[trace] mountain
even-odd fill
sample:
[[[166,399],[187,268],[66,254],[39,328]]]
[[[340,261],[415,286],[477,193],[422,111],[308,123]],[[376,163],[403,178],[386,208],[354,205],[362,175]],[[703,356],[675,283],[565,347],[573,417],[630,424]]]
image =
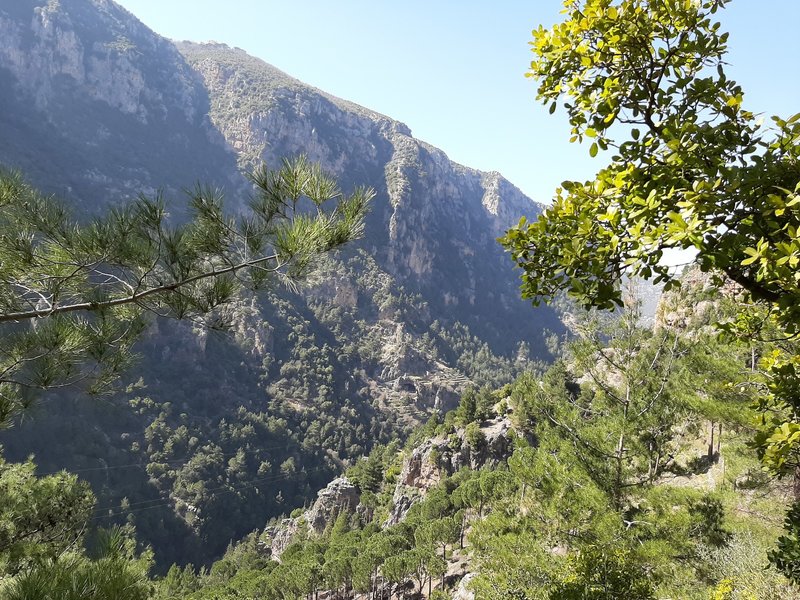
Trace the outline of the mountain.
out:
[[[414,138],[404,124],[306,85],[242,51],[217,44],[173,43],[157,35],[111,0],[0,0],[0,164],[22,170],[32,183],[63,198],[81,214],[87,215],[161,189],[176,220],[186,215],[181,190],[199,181],[223,188],[232,211],[242,210],[249,188],[241,170],[303,152],[335,175],[344,189],[366,184],[378,191],[362,241],[323,263],[319,272],[301,291],[270,290],[258,297],[246,297],[226,309],[233,326],[229,334],[212,333],[198,324],[155,319],[139,345],[142,359],[114,397],[100,401],[68,393],[43,399],[38,410],[0,438],[9,459],[17,460],[33,452],[44,472],[67,467],[90,480],[98,496],[97,524],[126,521],[135,524],[142,540],[153,545],[161,562],[206,562],[234,539],[312,498],[331,476],[375,444],[403,436],[437,409],[452,408],[466,385],[501,385],[547,356],[544,337],[564,330],[555,313],[547,308],[533,310],[518,298],[516,275],[494,238],[523,214],[532,218],[542,210],[499,174],[482,172],[453,163],[443,152]]]
[[[22,170],[34,184],[80,204],[85,211],[100,208],[161,188],[173,193],[199,180],[212,184],[231,185],[239,179],[235,170],[235,160],[208,119],[209,97],[199,77],[170,42],[152,32],[121,7],[112,2],[5,0],[0,4],[0,91],[3,110],[0,127],[5,142],[0,150],[0,162]]]
[[[511,352],[523,339],[540,347],[542,326],[558,327],[552,315],[540,310],[532,317],[529,305],[520,301],[515,278],[495,238],[523,215],[534,218],[542,209],[496,172],[486,173],[455,164],[440,150],[413,138],[407,125],[305,85],[243,51],[218,44],[181,44],[177,48],[203,77],[211,98],[211,120],[238,154],[242,166],[261,159],[272,165],[282,157],[303,152],[347,183],[371,185],[378,193],[363,245],[382,268],[407,287],[422,294],[436,318],[454,318],[467,324],[496,350]],[[489,317],[493,313],[502,315],[500,319]]]

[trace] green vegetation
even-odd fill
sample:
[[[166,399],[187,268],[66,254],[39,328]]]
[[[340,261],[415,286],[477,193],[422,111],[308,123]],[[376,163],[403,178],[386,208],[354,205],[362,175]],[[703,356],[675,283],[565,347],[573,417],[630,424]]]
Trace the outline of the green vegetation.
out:
[[[218,192],[200,187],[190,194],[189,221],[170,221],[164,201],[144,199],[91,221],[79,221],[14,175],[0,176],[0,426],[18,425],[3,436],[6,458],[0,458],[0,596],[13,599],[229,600],[370,596],[448,598],[462,584],[483,600],[796,598],[800,572],[800,357],[798,342],[800,119],[797,115],[764,129],[744,107],[742,90],[725,75],[726,38],[712,18],[727,0],[566,0],[565,23],[534,32],[532,75],[539,80],[539,99],[567,112],[574,141],[591,140],[590,155],[613,149],[611,163],[590,182],[564,182],[552,207],[535,223],[521,222],[501,240],[523,271],[522,295],[538,303],[566,291],[589,311],[570,310],[571,335],[550,345],[559,355],[548,368],[534,360],[523,342],[513,356],[498,356],[459,319],[470,309],[455,303],[447,321],[434,319],[424,295],[402,288],[363,248],[338,257],[324,256],[362,233],[371,190],[342,194],[333,180],[301,157],[250,176],[256,191],[247,217],[227,217]],[[643,327],[636,294],[624,292],[623,275],[651,277],[667,285],[653,327]],[[247,86],[249,99],[213,109],[227,123],[267,101],[275,73],[250,81],[229,80],[226,94]],[[695,249],[699,265],[678,275],[660,263],[665,249]],[[57,469],[64,447],[71,451],[74,475]],[[308,508],[316,490],[342,471],[348,480],[337,480]],[[75,398],[60,389],[77,384],[96,396]],[[119,38],[115,51],[128,52],[135,41]],[[245,55],[227,54],[236,73]],[[26,452],[37,443],[39,471]],[[34,427],[20,418],[41,410]],[[303,277],[308,284],[302,293],[291,284]],[[198,60],[215,47],[192,49]],[[465,271],[454,280],[476,284]]]
[[[334,180],[303,158],[285,161],[281,170],[256,169],[251,176],[256,192],[250,204],[251,213],[238,221],[224,213],[220,193],[199,186],[189,195],[193,219],[186,225],[167,224],[164,200],[141,197],[135,204],[83,225],[70,218],[65,208],[26,185],[18,174],[0,173],[0,266],[0,323],[7,324],[0,340],[0,425],[4,425],[25,406],[29,392],[90,381],[90,387],[102,389],[127,366],[131,345],[142,329],[145,313],[191,319],[207,315],[209,326],[224,326],[215,310],[231,300],[244,287],[257,289],[276,279],[290,284],[309,274],[314,258],[360,236],[372,190],[360,189],[348,197],[343,197]],[[309,201],[314,211],[297,210],[300,201]],[[336,207],[324,212],[333,199]]]
[[[125,530],[99,531],[95,543],[95,551],[91,557],[75,550],[58,555],[48,562],[38,561],[18,576],[5,584],[0,583],[4,598],[11,600],[39,600],[45,598],[57,598],[66,600],[146,600],[152,597],[153,586],[147,575],[153,559],[147,551],[141,555],[136,554],[133,541]]]
[[[436,581],[442,586],[448,565],[465,525],[465,508],[472,506],[472,495],[463,492],[466,486],[488,476],[490,472],[474,473],[464,471],[446,479],[428,492],[423,500],[413,505],[402,523],[382,528],[376,520],[343,513],[320,536],[301,531],[281,555],[279,563],[265,561],[255,534],[233,548],[207,572],[196,575],[173,568],[164,580],[159,582],[160,598],[222,599],[242,597],[293,598],[311,594],[322,589],[335,590],[344,597],[367,592],[399,593],[412,585],[418,591],[431,590]]]
[[[351,303],[331,298],[326,279],[311,277],[303,294],[270,286],[260,290],[257,298],[236,290],[198,324],[199,312],[212,305],[203,298],[177,297],[189,325],[159,318],[142,337],[138,328],[131,328],[129,342],[138,338],[137,348],[118,340],[115,353],[93,354],[65,318],[60,330],[72,336],[69,346],[57,346],[62,336],[48,338],[60,352],[48,358],[46,368],[62,379],[40,379],[40,387],[60,385],[88,374],[100,396],[78,397],[51,389],[45,395],[23,392],[9,411],[9,418],[23,409],[23,418],[3,434],[7,456],[19,462],[34,449],[40,473],[54,472],[66,466],[90,483],[97,499],[93,511],[80,517],[90,526],[135,525],[137,540],[154,548],[157,571],[165,571],[172,562],[206,564],[224,552],[226,546],[272,518],[305,503],[340,469],[343,461],[354,461],[376,442],[387,443],[426,418],[433,405],[408,414],[408,407],[387,405],[368,388],[370,378],[385,368],[383,355],[387,332],[381,319],[405,319],[411,326],[402,336],[404,346],[423,357],[422,368],[434,368],[441,357],[460,365],[478,383],[507,383],[530,363],[499,358],[461,324],[443,325],[424,319],[427,309],[421,298],[398,287],[365,252],[359,251],[348,257],[319,259],[319,270],[336,274],[361,298]],[[170,310],[170,305],[130,304],[97,313],[121,327],[130,326],[129,318],[149,320],[146,309]],[[95,311],[79,320],[97,348],[112,330],[96,328]],[[51,202],[13,178],[6,189],[45,206]],[[49,317],[34,319],[36,327],[3,326],[19,340],[19,334],[40,334]],[[212,326],[226,327],[231,333],[208,333],[202,345],[193,340],[191,329]],[[115,291],[124,299],[124,283],[105,278],[98,280],[108,298]],[[254,362],[249,353],[257,343],[267,347],[265,361]],[[74,292],[98,282],[74,274]],[[76,246],[92,232],[73,225]],[[124,367],[128,370],[126,390],[117,378]],[[454,386],[463,385],[464,375],[453,371]],[[43,370],[32,368],[19,373],[40,376]],[[86,268],[103,269],[86,258]],[[106,240],[122,237],[109,229]],[[131,350],[141,355],[131,365]],[[163,235],[178,235],[165,226]],[[58,208],[58,218],[69,218]],[[42,246],[44,236],[33,240]]]
[[[0,176],[0,235],[3,239],[0,268],[0,419],[4,427],[28,407],[37,392],[84,384],[89,392],[104,391],[130,363],[132,346],[150,314],[194,320],[204,317],[209,328],[225,326],[222,308],[245,288],[257,289],[275,280],[290,284],[308,275],[316,258],[359,236],[372,191],[360,189],[345,198],[330,177],[302,157],[285,163],[279,171],[256,169],[251,177],[255,190],[250,215],[237,220],[225,215],[219,193],[199,187],[189,197],[194,217],[186,224],[167,223],[163,200],[142,198],[135,204],[83,225],[71,219],[64,208],[24,183],[16,173]],[[5,523],[2,572],[16,574],[13,591],[27,598],[45,585],[61,586],[61,578],[48,579],[42,565],[80,547],[95,499],[85,486],[66,474],[36,479],[31,461],[24,465],[2,464]],[[146,469],[158,487],[171,475],[177,497],[202,506],[209,484],[221,484],[211,490],[242,491],[242,471],[248,459],[241,445],[230,460],[223,460],[222,447],[200,443],[185,424],[171,436],[167,424],[155,420],[145,433],[151,461]],[[97,562],[86,562],[79,552],[60,576],[88,590],[96,579],[115,572],[124,579],[128,575],[117,550]],[[108,506],[93,517],[129,516],[130,501],[123,497],[119,507]],[[157,405],[151,400],[134,398],[130,403],[142,412]],[[191,452],[181,473],[165,468]],[[292,457],[280,464],[283,475],[295,475]],[[262,475],[270,469],[269,461],[259,460],[258,468]],[[138,503],[151,508],[160,505],[149,500]],[[216,468],[224,470],[222,478],[214,480]],[[160,450],[167,463],[156,463]],[[170,413],[166,402],[159,417]]]
[[[345,598],[364,592],[450,596],[454,584],[468,571],[475,575],[470,584],[480,598],[697,598],[793,598],[794,588],[775,568],[768,568],[766,555],[779,530],[778,517],[784,505],[779,488],[767,479],[748,479],[758,463],[742,442],[751,434],[737,421],[747,409],[740,406],[735,419],[727,418],[719,408],[735,400],[723,379],[749,362],[751,353],[733,341],[723,346],[705,326],[706,312],[687,312],[682,326],[650,330],[639,327],[635,308],[599,323],[595,314],[586,315],[578,337],[566,347],[566,354],[543,375],[525,374],[498,393],[468,390],[457,409],[427,424],[401,452],[396,444],[378,447],[346,473],[362,492],[361,508],[338,514],[320,535],[307,528],[302,512],[294,515],[299,529],[276,563],[269,560],[267,548],[279,522],[263,535],[254,534],[233,548],[209,571],[189,572],[175,568],[157,585],[162,598],[301,598],[328,589]],[[515,423],[505,460],[479,471],[465,468],[448,475],[441,465],[455,452],[478,451],[484,437],[474,407],[490,406],[481,417],[487,423],[504,418]],[[423,458],[437,475],[398,523],[384,524],[396,501],[401,467],[412,461],[412,451],[435,441]],[[715,438],[712,456],[708,456],[707,426],[724,422],[724,438]],[[693,307],[675,293],[664,300],[665,308]],[[725,306],[724,296],[712,300],[719,309]],[[709,367],[707,353],[713,352],[716,367]]]
[[[98,398],[57,398],[34,403],[30,416],[2,434],[10,460],[23,460],[33,450],[41,473],[68,467],[90,483],[98,498],[93,523],[103,525],[133,523],[139,540],[154,547],[158,571],[165,571],[172,562],[206,564],[222,554],[231,540],[239,539],[271,518],[305,504],[342,468],[341,461],[355,461],[375,444],[403,437],[417,424],[426,420],[434,400],[435,388],[424,406],[408,406],[383,399],[370,388],[372,377],[384,370],[383,348],[395,332],[375,319],[388,299],[400,311],[415,315],[425,310],[419,299],[396,287],[364,252],[337,261],[324,259],[321,270],[338,276],[358,293],[359,301],[351,306],[330,298],[323,282],[312,278],[303,294],[277,289],[261,290],[257,300],[249,298],[225,306],[224,315],[233,325],[230,333],[210,333],[200,345],[183,324],[161,319],[136,348],[142,357],[130,369],[128,389]],[[459,348],[476,368],[473,381],[481,383],[478,372],[492,372],[492,381],[507,382],[531,364],[503,359],[503,368],[492,369],[502,360],[480,350],[485,347],[464,328],[436,325],[432,330],[422,321],[402,334],[410,356],[419,351],[425,358],[420,369],[433,369],[443,352],[451,352],[444,338],[459,340]],[[255,362],[249,349],[258,343],[268,360]],[[467,379],[455,372],[456,386]]]
[[[797,477],[800,460],[800,354],[797,343],[800,303],[800,236],[800,161],[800,115],[772,118],[772,127],[761,126],[758,116],[744,108],[744,91],[724,73],[728,37],[712,19],[728,0],[679,1],[609,0],[566,1],[565,22],[535,31],[530,76],[538,79],[538,98],[556,112],[561,102],[571,125],[572,141],[590,141],[590,155],[613,148],[612,162],[588,182],[565,182],[557,192],[553,205],[535,224],[522,221],[501,240],[523,271],[523,295],[537,302],[565,289],[583,305],[610,308],[621,303],[619,282],[623,273],[655,279],[668,289],[678,282],[661,260],[665,249],[694,249],[701,270],[716,272],[739,285],[746,297],[743,309],[721,327],[742,339],[772,340],[759,356],[767,390],[756,398],[763,418],[754,443],[764,466],[777,475]],[[790,575],[797,551],[790,533],[771,557]]]

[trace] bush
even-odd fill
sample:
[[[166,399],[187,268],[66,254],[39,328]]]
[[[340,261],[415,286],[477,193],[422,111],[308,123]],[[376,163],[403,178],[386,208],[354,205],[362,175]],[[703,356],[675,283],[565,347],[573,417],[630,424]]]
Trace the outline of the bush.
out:
[[[730,593],[727,597],[722,594],[721,598],[733,600],[743,600],[753,598],[761,600],[778,600],[794,597],[796,591],[787,580],[775,569],[769,567],[765,557],[765,548],[755,541],[750,534],[742,533],[731,537],[727,546],[716,548],[707,547],[700,550],[700,559],[708,566],[708,578],[719,583],[714,593]]]
[[[486,443],[486,438],[477,423],[473,422],[466,426],[464,440],[471,449],[478,450],[482,448]]]

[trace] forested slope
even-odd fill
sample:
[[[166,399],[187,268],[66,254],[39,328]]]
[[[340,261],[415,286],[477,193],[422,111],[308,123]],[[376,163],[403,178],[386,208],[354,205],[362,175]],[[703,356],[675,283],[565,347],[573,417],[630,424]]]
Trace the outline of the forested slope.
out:
[[[643,328],[634,302],[622,314],[597,320],[598,315],[582,314],[579,331],[558,361],[544,373],[529,372],[495,392],[488,389],[463,394],[458,408],[416,432],[403,449],[395,443],[377,448],[320,493],[314,505],[245,538],[203,575],[175,568],[158,584],[161,598],[300,597],[330,592],[344,598],[403,597],[503,599],[512,598],[750,598],[777,599],[797,597],[796,589],[765,560],[779,530],[790,487],[767,478],[749,448],[747,373],[752,351],[763,352],[764,347],[720,342],[711,324],[732,311],[738,291],[732,285],[722,292],[695,268],[683,277],[684,288],[661,301],[656,326]]]
[[[227,307],[228,332],[213,331],[199,323],[155,319],[136,348],[141,358],[111,397],[90,398],[68,391],[48,394],[13,428],[0,434],[6,458],[19,461],[33,453],[43,473],[67,467],[91,481],[99,499],[94,524],[133,523],[142,541],[153,544],[159,564],[208,561],[234,539],[310,498],[338,470],[377,443],[404,436],[437,409],[451,408],[466,385],[503,384],[534,361],[546,358],[545,330],[562,331],[554,311],[541,309],[532,314],[517,296],[513,271],[493,239],[522,214],[535,215],[541,209],[496,173],[484,173],[452,163],[443,152],[413,138],[405,125],[307,86],[242,52],[219,45],[174,44],[152,32],[116,3],[98,0],[0,1],[0,115],[0,164],[21,170],[31,184],[58,195],[79,214],[92,215],[161,189],[172,221],[179,222],[188,216],[184,190],[199,181],[222,189],[231,215],[242,209],[251,189],[242,172],[263,160],[275,167],[283,157],[303,153],[334,174],[345,192],[363,184],[377,190],[363,241],[321,264],[318,274],[297,291],[275,288]]]

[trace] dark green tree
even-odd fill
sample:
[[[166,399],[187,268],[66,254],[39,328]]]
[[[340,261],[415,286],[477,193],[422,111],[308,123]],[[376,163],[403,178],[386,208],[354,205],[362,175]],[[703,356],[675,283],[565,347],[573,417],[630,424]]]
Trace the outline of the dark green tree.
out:
[[[94,391],[104,389],[130,363],[130,347],[144,327],[147,313],[204,320],[207,326],[225,327],[216,308],[234,298],[243,288],[257,289],[275,281],[292,285],[313,270],[315,258],[361,235],[372,190],[359,188],[349,195],[343,195],[333,179],[302,157],[285,161],[278,171],[261,167],[250,175],[255,191],[246,215],[238,218],[226,214],[220,192],[199,186],[188,194],[191,218],[185,223],[171,223],[164,198],[144,198],[89,222],[77,222],[61,204],[29,187],[17,173],[0,173],[0,424],[7,425],[37,391],[84,382]]]
[[[129,533],[118,528],[107,531],[102,531],[97,544],[97,555],[92,559],[78,552],[71,552],[50,560],[36,563],[13,579],[4,587],[0,583],[0,591],[7,600],[37,600],[57,597],[61,600],[147,600],[152,595],[152,584],[148,577],[148,572],[152,563],[152,557],[149,552],[137,557],[135,550],[135,544]]]
[[[426,561],[428,573],[431,579],[438,574],[441,578],[441,588],[444,589],[444,576],[447,564],[447,548],[452,544],[458,541],[461,529],[461,522],[455,518],[449,516],[425,522],[418,527],[415,533],[415,540],[418,547],[424,549],[428,555],[433,555]],[[429,596],[431,591],[429,588]]]
[[[95,499],[87,483],[78,481],[76,476],[64,472],[43,477],[36,477],[34,463],[30,460],[22,464],[9,463],[0,458],[0,575],[16,573],[42,561],[53,560],[67,551],[79,549],[83,539],[82,532],[92,513]]]
[[[470,423],[475,420],[475,414],[477,406],[477,402],[476,393],[473,387],[469,387],[462,393],[456,413],[457,418],[459,422],[465,425]]]

